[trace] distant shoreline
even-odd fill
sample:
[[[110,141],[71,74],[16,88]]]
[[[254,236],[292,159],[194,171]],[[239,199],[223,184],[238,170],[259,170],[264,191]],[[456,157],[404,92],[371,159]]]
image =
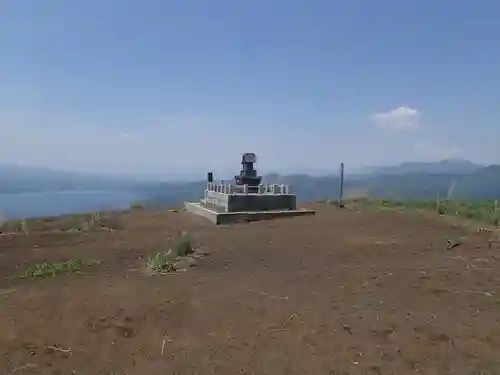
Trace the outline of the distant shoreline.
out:
[[[127,209],[133,202],[144,199],[141,194],[132,190],[120,189],[112,189],[78,190],[69,190],[8,193],[0,193],[0,215],[10,219],[27,219],[37,217],[68,215],[87,212],[118,209]]]
[[[123,187],[125,188],[101,189],[72,189],[50,190],[30,190],[15,192],[4,192],[0,191],[0,196],[11,196],[28,195],[51,194],[91,194],[95,193],[116,192],[130,192],[134,191],[134,189]]]

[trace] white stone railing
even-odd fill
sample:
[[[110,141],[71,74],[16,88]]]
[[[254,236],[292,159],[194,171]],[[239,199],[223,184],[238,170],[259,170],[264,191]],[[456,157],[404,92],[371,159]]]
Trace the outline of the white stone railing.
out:
[[[213,183],[208,182],[207,185],[206,190],[208,191],[212,191],[227,194],[232,194],[232,192],[233,190],[231,185],[229,184],[216,183],[212,182]]]
[[[290,194],[290,190],[289,185],[281,184],[259,184],[257,191],[249,193],[248,185],[238,186],[237,185],[209,182],[206,187],[206,191],[212,191],[221,193],[226,194],[277,194],[281,195],[286,194]]]

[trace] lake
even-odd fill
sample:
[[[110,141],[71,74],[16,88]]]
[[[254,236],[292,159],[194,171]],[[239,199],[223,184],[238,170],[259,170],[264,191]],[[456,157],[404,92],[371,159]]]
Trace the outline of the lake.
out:
[[[19,219],[43,216],[52,216],[110,209],[121,209],[128,208],[132,202],[143,199],[139,193],[130,191],[122,190],[105,191],[99,190],[81,191],[76,190],[72,191],[62,191],[31,193],[9,194],[0,194],[0,217],[6,217],[10,219]]]

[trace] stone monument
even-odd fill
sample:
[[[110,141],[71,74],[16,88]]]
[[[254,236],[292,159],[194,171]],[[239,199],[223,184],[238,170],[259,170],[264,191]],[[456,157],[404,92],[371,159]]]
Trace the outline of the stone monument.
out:
[[[258,191],[258,188],[262,181],[262,177],[257,175],[257,172],[254,168],[254,163],[256,163],[256,155],[253,153],[245,153],[242,157],[242,168],[239,175],[235,176],[236,186],[248,186],[248,192],[254,193]]]
[[[242,157],[242,168],[239,174],[234,177],[235,181],[233,184],[214,182],[212,172],[208,173],[206,186],[203,198],[198,202],[185,202],[186,211],[208,218],[216,224],[227,224],[244,221],[253,221],[286,216],[293,216],[316,213],[312,210],[296,209],[296,195],[291,193],[288,185],[278,184],[262,184],[262,177],[258,175],[254,167],[257,160],[255,153],[245,153]]]

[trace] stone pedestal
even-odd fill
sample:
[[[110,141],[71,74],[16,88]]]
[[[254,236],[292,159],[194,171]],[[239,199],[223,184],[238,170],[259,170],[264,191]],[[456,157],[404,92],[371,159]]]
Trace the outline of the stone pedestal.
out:
[[[293,216],[307,214],[314,214],[314,211],[308,210],[297,210],[296,205],[296,195],[291,193],[288,185],[260,185],[251,189],[246,185],[239,185],[208,183],[205,190],[203,199],[198,203],[186,202],[185,207],[187,211],[206,217],[217,224],[224,224],[239,221],[251,221],[284,216]]]
[[[219,207],[225,212],[258,211],[281,210],[296,210],[296,195],[289,192],[288,186],[284,185],[261,185],[256,189],[257,193],[249,193],[245,185],[242,187],[224,184],[225,185],[208,184],[202,202]]]

